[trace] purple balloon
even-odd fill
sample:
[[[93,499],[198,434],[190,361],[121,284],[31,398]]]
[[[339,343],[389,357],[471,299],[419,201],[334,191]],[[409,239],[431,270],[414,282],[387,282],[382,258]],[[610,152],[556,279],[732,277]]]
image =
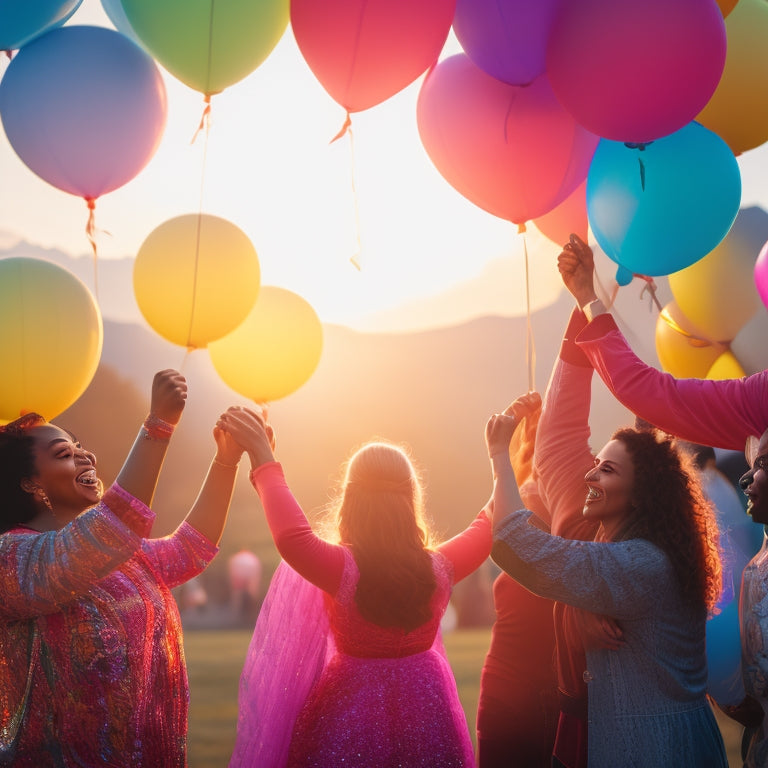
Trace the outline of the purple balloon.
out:
[[[546,66],[553,90],[562,104],[583,127],[604,138],[620,142],[646,143],[675,132],[693,120],[710,100],[721,78],[726,56],[726,31],[722,13],[714,0],[588,0],[563,0],[558,8],[547,46]]]
[[[96,26],[66,26],[48,32],[22,48],[10,63],[0,83],[0,116],[9,142],[22,161],[35,173],[53,186],[91,201],[121,186],[140,172],[155,153],[165,127],[167,108],[165,87],[159,70],[150,56],[118,31]]]
[[[526,85],[545,72],[545,59],[547,42],[559,0],[457,0],[453,29],[464,51],[474,64],[492,77],[513,85]]]

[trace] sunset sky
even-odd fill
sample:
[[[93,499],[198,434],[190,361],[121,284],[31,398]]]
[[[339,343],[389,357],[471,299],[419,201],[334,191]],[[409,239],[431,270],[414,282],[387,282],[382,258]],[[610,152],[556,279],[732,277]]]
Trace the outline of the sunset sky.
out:
[[[421,79],[383,104],[353,115],[354,157],[348,136],[329,144],[344,120],[344,111],[322,88],[302,58],[289,28],[267,60],[245,79],[213,97],[211,127],[206,150],[204,134],[191,143],[203,110],[203,96],[163,71],[168,94],[168,122],[160,148],[143,172],[123,187],[96,201],[99,259],[133,256],[151,231],[171,217],[201,211],[226,218],[246,232],[259,254],[263,284],[277,285],[296,292],[312,304],[322,320],[363,329],[405,330],[459,322],[481,314],[524,314],[525,308],[523,241],[515,226],[479,209],[451,188],[431,163],[418,137],[415,106]],[[56,189],[35,175],[20,161],[3,135],[0,145],[0,247],[6,248],[18,239],[77,255],[91,253],[85,234],[87,211],[83,200]],[[524,239],[530,255],[533,309],[553,302],[561,289],[554,262],[558,249],[531,227]],[[765,171],[768,149],[761,147],[740,158],[743,187],[742,205],[768,205]],[[85,0],[69,23],[112,26],[99,0]],[[353,174],[359,215],[360,271],[349,262],[356,250]],[[458,42],[451,36],[443,55],[460,52]]]

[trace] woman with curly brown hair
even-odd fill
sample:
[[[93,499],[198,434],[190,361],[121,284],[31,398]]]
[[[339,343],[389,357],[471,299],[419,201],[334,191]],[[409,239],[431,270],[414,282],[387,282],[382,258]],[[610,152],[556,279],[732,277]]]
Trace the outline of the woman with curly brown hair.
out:
[[[687,457],[677,450],[672,439],[653,430],[619,429],[594,459],[594,465],[586,474],[582,515],[599,526],[594,541],[576,541],[552,535],[529,523],[530,511],[515,511],[515,478],[509,459],[509,444],[517,422],[509,410],[490,418],[485,433],[494,476],[493,514],[494,532],[493,559],[508,573],[532,591],[590,613],[605,616],[618,627],[621,640],[613,645],[585,643],[586,665],[583,675],[588,691],[588,763],[591,768],[612,768],[617,765],[643,767],[726,768],[727,762],[723,742],[706,695],[705,622],[721,591],[721,573],[716,522]],[[552,766],[563,766],[555,756]]]

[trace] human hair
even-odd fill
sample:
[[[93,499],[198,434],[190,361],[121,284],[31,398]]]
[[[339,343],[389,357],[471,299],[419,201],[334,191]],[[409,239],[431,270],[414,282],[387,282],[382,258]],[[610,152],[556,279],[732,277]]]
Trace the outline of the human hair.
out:
[[[616,431],[612,437],[624,444],[634,464],[634,480],[632,494],[632,507],[617,538],[621,540],[638,537],[651,541],[668,555],[685,598],[706,607],[708,612],[712,612],[719,598],[722,586],[722,574],[719,550],[719,534],[713,507],[703,493],[692,458],[676,445],[674,438],[658,431],[625,428]]]
[[[38,512],[32,495],[22,489],[22,480],[36,475],[35,454],[35,439],[29,430],[46,423],[45,419],[37,413],[29,413],[0,427],[0,504],[0,533],[4,533],[19,524],[29,522]]]
[[[355,598],[358,609],[366,620],[383,627],[398,627],[410,632],[430,619],[430,602],[437,586],[429,551],[430,535],[424,517],[423,488],[412,462],[404,449],[391,443],[377,441],[368,443],[358,450],[347,462],[341,497],[338,502],[336,517],[341,542],[350,547],[360,572]]]

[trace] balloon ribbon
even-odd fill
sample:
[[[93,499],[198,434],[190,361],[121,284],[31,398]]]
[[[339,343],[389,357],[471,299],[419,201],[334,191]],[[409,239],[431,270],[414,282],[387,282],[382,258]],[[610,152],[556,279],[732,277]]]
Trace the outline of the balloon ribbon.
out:
[[[96,233],[95,220],[95,204],[96,202],[94,198],[85,198],[89,213],[88,219],[86,225],[85,231],[92,248],[94,256],[94,294],[98,299],[98,272],[97,267],[98,259],[97,246],[95,234]]]
[[[535,343],[532,326],[531,319],[530,283],[529,268],[529,259],[527,247],[526,228],[525,222],[518,224],[518,234],[522,234],[523,238],[524,252],[525,276],[526,300],[526,361],[528,372],[528,391],[535,391],[535,370],[536,358]]]

